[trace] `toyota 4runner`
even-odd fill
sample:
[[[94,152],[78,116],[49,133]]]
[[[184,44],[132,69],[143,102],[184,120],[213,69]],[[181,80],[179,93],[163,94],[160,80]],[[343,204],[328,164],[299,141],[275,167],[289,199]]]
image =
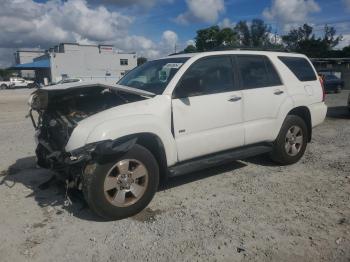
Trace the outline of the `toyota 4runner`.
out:
[[[157,190],[160,178],[180,175],[226,162],[268,152],[275,162],[284,165],[296,163],[303,155],[312,135],[312,128],[324,121],[327,109],[324,100],[324,90],[309,59],[303,55],[291,53],[237,50],[175,55],[148,62],[130,72],[115,85],[82,82],[57,85],[38,90],[30,97],[30,113],[36,132],[38,166],[51,169],[62,175],[69,186],[74,186],[82,190],[88,204],[95,213],[107,219],[121,219],[138,213],[149,204]]]

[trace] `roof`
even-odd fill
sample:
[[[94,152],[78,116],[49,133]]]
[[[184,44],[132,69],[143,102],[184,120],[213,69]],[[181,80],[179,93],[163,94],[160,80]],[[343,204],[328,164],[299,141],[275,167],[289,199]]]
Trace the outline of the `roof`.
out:
[[[50,68],[50,63],[49,59],[44,59],[42,60],[38,60],[30,63],[20,64],[17,65],[11,68],[11,69],[20,70],[28,70],[45,69]]]
[[[14,52],[19,53],[27,53],[25,52],[34,53],[45,53],[45,50],[17,50]]]

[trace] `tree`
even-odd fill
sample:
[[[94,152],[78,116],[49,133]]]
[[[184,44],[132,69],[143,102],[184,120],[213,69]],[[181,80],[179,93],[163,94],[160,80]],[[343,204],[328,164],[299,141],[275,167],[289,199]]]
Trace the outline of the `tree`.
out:
[[[139,66],[147,62],[147,58],[143,57],[138,57],[137,60],[137,65]]]
[[[219,45],[228,46],[232,47],[237,45],[237,38],[236,34],[232,28],[224,28],[220,30],[217,36],[217,42]]]
[[[345,47],[344,47],[342,51],[342,56],[345,57],[350,57],[350,45]]]
[[[296,29],[292,29],[287,35],[282,36],[282,39],[288,49],[292,50],[296,50],[295,51],[300,49],[300,44],[306,41],[309,41],[316,38],[314,34],[312,34],[313,30],[313,27],[309,26],[308,24],[304,24],[303,26]]]
[[[232,28],[226,28],[220,29],[220,27],[218,26],[213,26],[208,28],[202,29],[197,31],[197,35],[195,38],[196,47],[196,51],[200,51],[198,52],[213,50],[221,46],[235,46],[237,42],[236,34]]]
[[[334,27],[329,27],[327,24],[324,28],[324,33],[322,37],[317,38],[313,32],[313,27],[308,25],[309,24],[305,24],[297,29],[292,29],[288,34],[282,37],[282,39],[286,47],[292,51],[299,52],[311,57],[326,57],[330,55],[333,56],[337,56],[340,54],[335,54],[334,50],[332,50],[342,39],[342,35],[336,36],[336,31]]]
[[[197,52],[197,48],[193,45],[189,45],[184,49],[184,53],[193,53]]]
[[[341,40],[342,42],[343,37],[344,36],[340,35],[336,37],[336,31],[334,27],[331,27],[327,25],[325,25],[324,30],[324,35],[323,40],[329,49],[330,49],[338,45]]]
[[[0,78],[3,79],[7,79],[12,76],[14,75],[15,71],[6,69],[0,69]]]
[[[196,45],[197,50],[201,52],[211,50],[219,46],[220,44],[218,41],[218,37],[220,30],[219,26],[213,26],[208,28],[199,30],[197,31],[197,35],[195,39]]]
[[[270,45],[269,36],[269,35],[271,32],[271,27],[267,26],[263,20],[259,19],[253,19],[252,23],[250,27],[251,43],[253,47],[265,47]]]
[[[267,26],[264,21],[260,19],[253,19],[250,25],[245,21],[239,21],[235,27],[234,30],[238,38],[239,45],[243,47],[271,47],[275,45],[270,41],[271,27]]]
[[[241,46],[250,47],[251,45],[251,37],[249,28],[246,21],[239,21],[236,25],[234,29],[238,37],[239,45]]]

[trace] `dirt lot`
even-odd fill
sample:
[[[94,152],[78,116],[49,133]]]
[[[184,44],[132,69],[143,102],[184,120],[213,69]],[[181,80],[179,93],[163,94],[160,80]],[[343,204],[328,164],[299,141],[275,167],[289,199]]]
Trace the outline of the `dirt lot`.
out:
[[[286,261],[350,261],[350,115],[345,107],[348,91],[328,95],[327,102],[330,108],[326,122],[314,130],[313,142],[309,146],[305,156],[299,164],[286,167],[276,166],[263,156],[243,161],[236,161],[228,165],[170,180],[160,190],[148,208],[136,217],[114,222],[104,222],[90,212],[77,192],[69,193],[74,204],[64,207],[65,191],[63,184],[56,183],[40,190],[39,186],[52,176],[50,172],[35,167],[33,132],[30,120],[25,118],[28,109],[26,103],[30,90],[9,90],[0,92],[0,222],[0,261],[7,261]]]

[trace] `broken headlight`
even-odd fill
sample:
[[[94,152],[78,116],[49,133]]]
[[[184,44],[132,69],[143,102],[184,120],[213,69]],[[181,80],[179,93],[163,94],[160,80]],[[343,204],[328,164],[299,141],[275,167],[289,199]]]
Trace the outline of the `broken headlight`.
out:
[[[39,90],[35,92],[30,96],[28,103],[31,108],[35,110],[39,110],[46,109],[48,104],[48,94],[47,92],[43,92],[40,90]]]

